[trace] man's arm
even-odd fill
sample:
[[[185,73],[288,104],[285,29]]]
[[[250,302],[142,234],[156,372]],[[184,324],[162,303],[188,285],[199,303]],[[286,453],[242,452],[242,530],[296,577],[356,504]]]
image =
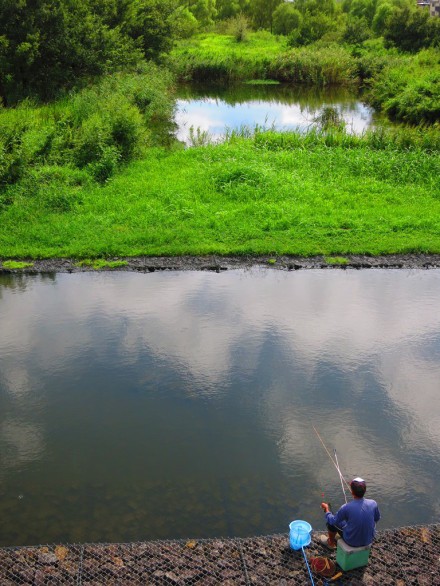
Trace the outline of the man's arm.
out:
[[[376,503],[376,507],[374,513],[374,520],[376,523],[380,520],[381,516],[379,509]]]
[[[346,505],[343,505],[334,516],[327,508],[327,510],[325,514],[326,520],[329,525],[334,525],[332,526],[340,527],[343,521],[345,521],[345,511]]]

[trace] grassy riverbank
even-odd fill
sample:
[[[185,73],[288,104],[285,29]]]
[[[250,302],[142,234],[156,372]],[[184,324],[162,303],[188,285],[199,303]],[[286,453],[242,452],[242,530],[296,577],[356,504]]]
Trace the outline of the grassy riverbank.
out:
[[[250,139],[234,138],[225,144],[170,152],[157,148],[148,151],[148,157],[131,163],[105,185],[57,180],[55,187],[51,176],[44,182],[44,169],[40,171],[40,181],[31,197],[20,183],[10,190],[11,203],[0,212],[0,257],[5,258],[32,258],[70,256],[84,258],[117,255],[243,254],[254,253],[314,255],[318,254],[440,252],[440,149],[434,133],[409,132],[399,138],[376,134],[362,138],[332,133],[326,136],[314,133],[307,135],[265,133]],[[70,205],[64,208],[48,204],[55,193]]]
[[[319,85],[342,84],[350,84],[356,82],[356,62],[348,50],[335,44],[328,46],[324,50],[312,46],[295,49],[288,49],[286,37],[277,37],[265,31],[249,34],[247,41],[237,42],[232,35],[204,34],[179,42],[171,53],[167,62],[178,78],[187,81],[204,81],[208,80],[228,82],[256,79],[270,79],[279,81]]]

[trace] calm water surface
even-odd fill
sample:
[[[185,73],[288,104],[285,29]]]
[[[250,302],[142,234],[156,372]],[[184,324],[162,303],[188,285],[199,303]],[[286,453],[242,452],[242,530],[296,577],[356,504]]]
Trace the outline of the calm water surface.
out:
[[[314,424],[332,452],[336,448],[344,475],[362,475],[368,480],[370,496],[377,499],[383,511],[382,527],[439,521],[440,500],[440,271],[300,271],[290,273],[252,270],[215,273],[194,272],[141,274],[121,273],[17,277],[0,275],[0,545],[90,541],[117,541],[186,537],[237,536],[286,531],[290,520],[303,517],[317,529],[325,527],[319,507],[322,491],[335,508],[343,499],[338,476],[313,431]]]
[[[293,130],[303,132],[312,126],[324,107],[333,106],[345,121],[348,132],[361,133],[374,124],[376,119],[372,109],[361,102],[359,98],[345,88],[313,88],[283,85],[269,85],[255,86],[242,84],[237,86],[223,88],[208,86],[184,86],[179,88],[175,120],[178,128],[176,135],[178,139],[188,144],[190,140],[190,127],[209,133],[214,140],[219,140],[224,136],[226,129],[236,130],[244,126],[252,129],[257,125],[269,128],[273,126],[278,130]]]

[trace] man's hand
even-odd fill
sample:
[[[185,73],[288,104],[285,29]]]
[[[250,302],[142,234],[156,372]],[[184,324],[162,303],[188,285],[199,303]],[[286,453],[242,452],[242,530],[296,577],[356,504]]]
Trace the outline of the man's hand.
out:
[[[321,507],[325,513],[328,513],[330,510],[329,505],[327,503],[323,502],[321,503]]]

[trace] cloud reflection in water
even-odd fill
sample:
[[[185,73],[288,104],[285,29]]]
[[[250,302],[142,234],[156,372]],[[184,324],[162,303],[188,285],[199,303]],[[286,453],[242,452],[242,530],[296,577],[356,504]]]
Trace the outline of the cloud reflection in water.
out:
[[[162,400],[168,416],[157,412],[157,421],[169,416],[173,448],[162,455],[168,475],[173,466],[173,452],[180,449],[194,454],[194,462],[186,465],[202,484],[203,469],[208,467],[213,481],[229,474],[237,477],[252,469],[268,482],[266,502],[284,486],[314,524],[322,520],[315,505],[323,486],[335,504],[342,499],[338,478],[311,427],[315,425],[332,451],[335,447],[346,475],[361,474],[369,480],[370,490],[387,509],[384,525],[432,521],[440,508],[435,486],[439,483],[440,415],[440,271],[304,271],[292,273],[253,270],[219,274],[185,272],[142,275],[128,273],[59,275],[52,282],[30,277],[25,291],[2,287],[0,357],[0,451],[17,454],[17,461],[3,457],[1,483],[23,461],[36,461],[42,468],[53,465],[52,441],[63,442],[63,433],[72,443],[79,428],[85,444],[97,441],[93,456],[98,458],[121,429],[121,463],[130,453],[136,458],[138,445],[147,440],[140,420],[142,409],[160,409]],[[237,453],[221,453],[221,445],[228,434]],[[279,516],[266,523],[278,531]],[[207,445],[219,450],[213,463]],[[241,492],[253,492],[243,477]],[[74,402],[88,400],[86,410]],[[103,409],[102,423],[93,417]],[[78,473],[89,467],[84,458]]]

